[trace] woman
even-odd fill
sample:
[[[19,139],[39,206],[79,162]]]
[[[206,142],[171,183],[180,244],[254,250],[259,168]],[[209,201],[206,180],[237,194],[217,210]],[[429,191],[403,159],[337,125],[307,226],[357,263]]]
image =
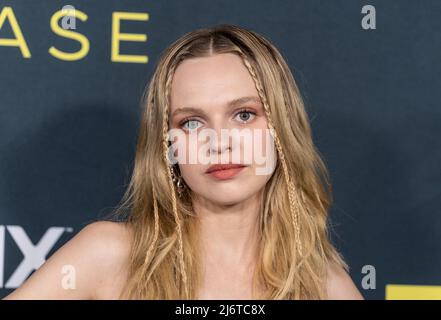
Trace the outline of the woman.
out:
[[[122,222],[99,221],[89,224],[54,254],[19,288],[9,295],[8,299],[34,298],[55,299],[356,299],[363,299],[347,272],[348,267],[329,240],[327,230],[327,214],[331,204],[331,188],[326,168],[313,144],[310,126],[298,88],[283,57],[268,40],[254,32],[233,25],[220,25],[212,28],[196,30],[185,35],[172,44],[162,55],[146,91],[145,107],[139,133],[132,179],[117,214],[129,208],[129,216]],[[259,130],[272,133],[258,142],[259,146],[272,146],[265,159],[276,159],[264,174],[257,174],[258,162],[232,161],[231,156],[246,151],[243,142],[233,135],[227,139],[212,138],[207,147],[193,135],[210,129],[215,133],[251,130],[253,134]],[[184,149],[205,156],[212,162],[186,162],[176,156],[176,152],[183,154]],[[227,157],[227,167],[213,165],[214,156]],[[172,130],[180,132],[177,142],[170,138]]]

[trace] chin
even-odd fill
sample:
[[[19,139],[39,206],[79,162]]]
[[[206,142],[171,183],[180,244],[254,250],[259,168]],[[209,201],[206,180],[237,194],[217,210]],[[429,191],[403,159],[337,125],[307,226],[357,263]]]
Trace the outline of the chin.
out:
[[[214,199],[211,200],[215,203],[222,206],[231,206],[240,203],[246,199],[242,198],[237,198],[233,199],[230,197],[218,197]]]
[[[236,188],[229,188],[228,190],[222,189],[213,189],[209,196],[206,197],[210,199],[214,202],[225,205],[230,205],[242,202],[246,200],[254,194],[257,190],[247,190],[244,186]]]

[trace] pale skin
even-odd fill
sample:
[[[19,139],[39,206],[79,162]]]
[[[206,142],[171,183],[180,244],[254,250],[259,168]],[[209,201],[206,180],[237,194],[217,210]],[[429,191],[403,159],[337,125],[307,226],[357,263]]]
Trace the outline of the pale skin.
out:
[[[204,174],[207,164],[180,165],[181,173],[187,184],[194,191],[194,207],[201,220],[201,232],[202,258],[205,268],[202,284],[198,292],[198,299],[251,299],[251,277],[256,248],[257,230],[258,202],[262,190],[269,177],[251,175],[252,166],[248,167],[236,178],[220,183]],[[89,224],[57,251],[17,289],[4,299],[117,299],[127,278],[128,262],[131,239],[131,230],[122,223],[101,221]],[[171,100],[171,113],[179,107],[190,105],[201,110],[201,113],[181,114],[170,119],[170,125],[178,129],[183,120],[190,118],[199,127],[209,127],[214,129],[238,127],[246,125],[255,128],[265,128],[267,124],[261,104],[254,102],[238,106],[241,111],[245,106],[256,114],[248,121],[238,120],[237,113],[227,107],[228,101],[245,96],[258,96],[254,83],[246,68],[237,56],[229,54],[223,54],[184,62],[177,69],[172,83]],[[341,267],[329,266],[328,271],[327,291],[329,299],[364,299],[349,276]],[[62,269],[64,265],[73,266],[76,278],[75,289],[64,289]],[[220,143],[214,147],[220,153],[225,151]]]

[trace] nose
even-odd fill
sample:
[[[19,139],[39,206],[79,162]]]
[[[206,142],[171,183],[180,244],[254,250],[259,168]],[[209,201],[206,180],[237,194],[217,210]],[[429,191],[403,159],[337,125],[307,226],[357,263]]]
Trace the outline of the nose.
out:
[[[224,154],[226,152],[231,151],[230,136],[229,138],[228,129],[226,128],[215,128],[217,129],[213,129],[215,134],[215,136],[210,138],[210,148],[209,146],[210,155]]]

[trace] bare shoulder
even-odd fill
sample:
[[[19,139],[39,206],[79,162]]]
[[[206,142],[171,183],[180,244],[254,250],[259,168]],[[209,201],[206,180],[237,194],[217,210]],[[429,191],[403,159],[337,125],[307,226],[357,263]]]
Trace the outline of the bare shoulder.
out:
[[[123,264],[128,257],[130,249],[132,234],[130,227],[124,222],[99,221],[88,224],[78,234],[78,244],[88,250],[96,256],[101,263],[98,265],[104,267],[109,265],[116,266],[116,264]]]
[[[87,225],[78,233],[77,237],[84,241],[84,244],[90,245],[89,241],[93,241],[95,248],[93,249],[103,249],[105,254],[106,254],[104,258],[120,255],[126,255],[127,251],[130,247],[132,233],[130,228],[125,222],[98,221]]]
[[[131,230],[124,222],[97,221],[89,224],[84,227],[70,240],[59,249],[17,289],[5,298],[7,299],[109,299],[116,298],[126,278],[131,241]]]
[[[363,300],[363,297],[355,285],[353,281],[350,276],[343,267],[334,264],[328,265],[328,270],[327,289],[328,299],[333,300]]]

